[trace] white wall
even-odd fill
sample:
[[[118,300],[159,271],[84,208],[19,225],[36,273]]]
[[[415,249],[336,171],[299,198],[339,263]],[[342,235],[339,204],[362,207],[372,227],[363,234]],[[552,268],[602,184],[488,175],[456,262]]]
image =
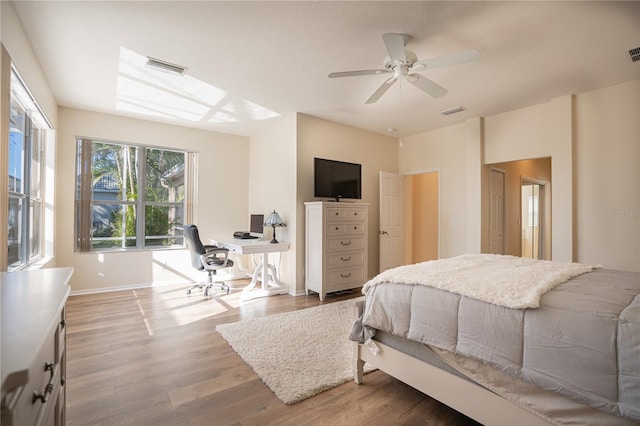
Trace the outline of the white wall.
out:
[[[258,134],[252,136],[250,141],[249,164],[249,214],[264,214],[265,221],[272,211],[276,210],[288,226],[276,228],[276,236],[279,241],[285,241],[290,243],[289,251],[281,254],[277,253],[270,254],[269,261],[278,267],[281,281],[289,287],[289,294],[296,294],[297,282],[296,278],[297,246],[297,235],[296,180],[296,114],[292,113],[288,115],[271,120]],[[265,228],[265,238],[272,238],[272,228]],[[245,264],[249,265],[252,259],[246,259]],[[248,223],[241,229],[247,229]]]
[[[56,210],[56,266],[71,266],[76,269],[70,284],[73,292],[95,291],[153,284],[179,283],[204,280],[205,275],[191,267],[186,250],[171,249],[165,250],[112,253],[74,253],[74,208],[76,141],[78,136],[164,147],[177,147],[198,152],[198,186],[196,220],[202,239],[206,241],[212,237],[231,236],[234,230],[243,229],[247,226],[249,178],[249,142],[248,138],[193,129],[60,107],[59,115]]]
[[[371,277],[378,273],[379,257],[378,251],[379,209],[379,171],[398,172],[398,139],[298,113],[297,138],[298,144],[297,167],[297,206],[298,210],[297,237],[297,261],[298,291],[304,290],[304,202],[318,200],[314,197],[313,174],[313,158],[318,157],[362,164],[362,202],[369,203],[369,218],[368,276]]]
[[[630,82],[579,95],[575,99],[576,134],[575,157],[576,197],[576,259],[581,262],[595,262],[611,268],[640,271],[640,80]]]

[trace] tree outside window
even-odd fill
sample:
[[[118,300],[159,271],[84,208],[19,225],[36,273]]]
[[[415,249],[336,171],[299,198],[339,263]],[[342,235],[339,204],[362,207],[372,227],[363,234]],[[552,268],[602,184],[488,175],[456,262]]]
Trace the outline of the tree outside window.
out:
[[[78,162],[76,202],[76,250],[81,251],[98,251],[120,249],[147,249],[183,246],[182,228],[185,218],[186,195],[185,174],[191,153],[182,151],[84,139],[78,139]]]

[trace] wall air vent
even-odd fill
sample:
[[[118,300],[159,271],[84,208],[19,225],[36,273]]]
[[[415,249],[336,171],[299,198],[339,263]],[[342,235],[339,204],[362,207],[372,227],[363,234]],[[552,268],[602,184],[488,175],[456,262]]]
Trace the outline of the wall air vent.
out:
[[[635,62],[640,61],[640,47],[635,47],[637,48],[630,49],[629,52],[632,61]]]
[[[464,108],[460,106],[452,108],[440,112],[440,114],[445,115],[451,115],[457,113],[458,113],[464,110]]]
[[[157,59],[151,57],[147,57],[147,63],[146,61],[147,66],[177,74],[184,75],[187,69],[186,67],[181,66]]]

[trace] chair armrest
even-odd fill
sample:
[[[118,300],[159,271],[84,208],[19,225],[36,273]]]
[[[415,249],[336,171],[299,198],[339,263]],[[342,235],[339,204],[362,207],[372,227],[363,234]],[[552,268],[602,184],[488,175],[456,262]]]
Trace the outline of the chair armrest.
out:
[[[201,263],[204,265],[219,265],[221,268],[226,266],[228,262],[228,254],[229,250],[225,248],[218,247],[212,246],[206,246],[204,247],[215,247],[207,250],[204,254],[200,255]]]

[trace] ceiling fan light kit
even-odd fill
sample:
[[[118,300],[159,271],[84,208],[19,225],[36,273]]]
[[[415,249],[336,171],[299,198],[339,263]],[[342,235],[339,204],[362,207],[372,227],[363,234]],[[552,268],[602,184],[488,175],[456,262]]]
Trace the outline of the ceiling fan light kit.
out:
[[[419,61],[415,53],[406,49],[405,46],[411,37],[407,34],[387,33],[382,36],[388,54],[384,62],[385,69],[377,69],[335,72],[329,74],[328,78],[336,78],[367,75],[392,74],[392,76],[383,82],[371,96],[366,100],[366,104],[375,103],[396,81],[403,79],[436,99],[446,95],[447,90],[418,72],[430,69],[466,63],[478,60],[481,56],[478,50],[473,49],[425,60]]]

